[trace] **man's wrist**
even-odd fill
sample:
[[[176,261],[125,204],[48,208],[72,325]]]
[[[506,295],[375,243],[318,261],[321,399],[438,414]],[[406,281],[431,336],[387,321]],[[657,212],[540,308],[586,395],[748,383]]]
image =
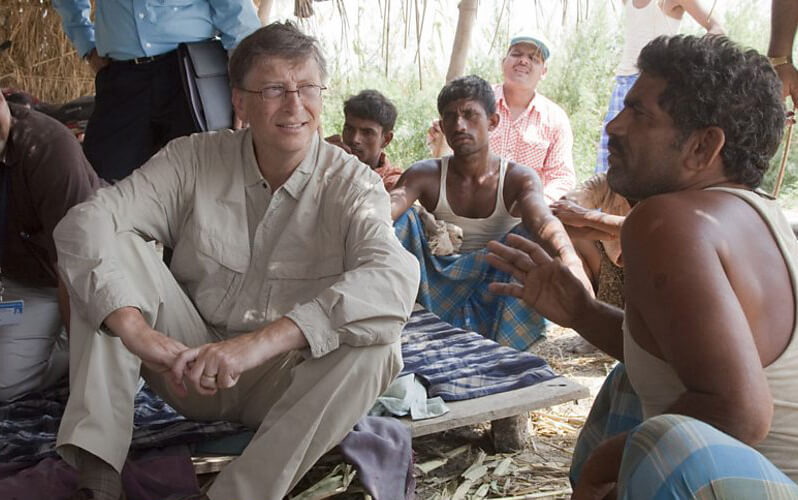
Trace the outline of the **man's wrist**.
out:
[[[768,59],[771,65],[774,69],[778,67],[783,65],[792,64],[791,56],[768,56]]]
[[[608,311],[605,304],[594,297],[586,290],[585,290],[581,300],[579,302],[578,309],[570,326],[574,330],[581,334],[590,330],[597,325],[601,323]]]

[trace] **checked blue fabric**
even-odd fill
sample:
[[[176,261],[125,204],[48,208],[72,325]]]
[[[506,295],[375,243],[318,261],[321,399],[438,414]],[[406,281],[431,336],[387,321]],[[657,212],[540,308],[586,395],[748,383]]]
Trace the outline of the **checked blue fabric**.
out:
[[[518,298],[495,295],[487,290],[490,282],[509,282],[512,277],[490,266],[486,259],[487,253],[485,249],[460,255],[434,256],[430,252],[421,222],[415,209],[411,208],[394,223],[396,235],[405,248],[419,260],[421,271],[421,280],[416,302],[448,323],[468,331],[476,332],[503,345],[522,351],[545,336],[547,320]],[[529,233],[520,225],[510,232],[529,238]]]
[[[0,405],[0,463],[32,463],[48,457],[55,457],[56,437],[70,388],[64,383],[39,393],[32,393],[22,398]],[[246,429],[239,425],[226,422],[198,422],[187,420],[145,386],[137,394],[135,400],[134,427],[131,449],[169,446],[206,440],[241,432]]]
[[[526,352],[520,352],[487,339],[474,332],[468,332],[445,323],[432,313],[421,310],[413,313],[402,334],[402,352],[404,363],[403,374],[413,373],[424,381],[429,397],[439,396],[445,401],[455,401],[480,397],[530,386],[553,378],[557,376],[543,359]]]
[[[747,500],[751,499],[798,500],[798,486],[756,450],[709,425],[696,419],[681,415],[666,414],[643,420],[640,402],[630,384],[623,365],[619,363],[608,376],[598,395],[576,444],[571,471],[571,480],[574,485],[582,466],[594,448],[604,440],[622,432],[629,432],[625,447],[617,484],[618,500],[649,499],[653,500],[702,499]]]
[[[609,167],[608,160],[608,136],[606,132],[606,125],[613,119],[623,110],[625,97],[637,79],[639,74],[630,75],[616,76],[615,78],[608,111],[603,121],[595,169],[595,173],[603,173],[607,171]]]

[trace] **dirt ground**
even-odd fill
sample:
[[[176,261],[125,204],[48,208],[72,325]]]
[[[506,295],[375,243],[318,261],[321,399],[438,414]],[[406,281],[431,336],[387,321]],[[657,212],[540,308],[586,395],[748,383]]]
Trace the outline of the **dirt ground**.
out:
[[[549,331],[547,339],[536,344],[531,351],[547,360],[554,371],[588,387],[592,393],[590,398],[531,413],[529,417],[532,439],[526,449],[512,454],[494,453],[489,424],[466,427],[415,439],[413,443],[415,458],[416,498],[420,500],[467,499],[484,499],[505,500],[569,498],[571,490],[568,480],[568,471],[576,438],[596,394],[613,363],[611,358],[599,352],[578,353],[572,352],[585,342],[573,331],[555,326]],[[328,498],[343,499],[370,499],[359,484],[351,467],[344,465],[341,457],[333,453],[323,457],[294,490],[290,498],[301,500]]]

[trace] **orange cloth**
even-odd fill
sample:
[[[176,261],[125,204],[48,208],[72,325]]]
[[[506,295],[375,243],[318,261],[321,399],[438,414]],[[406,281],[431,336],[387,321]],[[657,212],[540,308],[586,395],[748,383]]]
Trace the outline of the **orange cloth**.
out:
[[[382,178],[386,191],[391,191],[395,186],[403,172],[402,168],[395,167],[391,165],[385,153],[383,151],[380,156],[379,166],[373,170]]]

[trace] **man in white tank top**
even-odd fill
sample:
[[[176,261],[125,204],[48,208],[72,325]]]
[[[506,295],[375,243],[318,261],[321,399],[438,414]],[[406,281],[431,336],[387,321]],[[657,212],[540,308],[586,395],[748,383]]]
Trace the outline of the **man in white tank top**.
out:
[[[671,36],[678,33],[681,21],[686,12],[710,33],[723,35],[724,29],[713,14],[716,0],[622,0],[624,5],[624,43],[620,62],[617,68],[608,110],[603,123],[595,171],[599,173],[606,172],[608,168],[607,158],[609,153],[607,147],[608,137],[604,127],[622,110],[624,97],[640,74],[636,62],[640,51],[648,42],[661,35]]]
[[[512,248],[491,242],[489,259],[497,268],[513,274],[522,284],[493,284],[493,291],[520,297],[553,321],[577,329],[585,338],[622,362],[604,385],[578,442],[573,464],[574,498],[726,498],[798,498],[798,305],[798,244],[776,202],[756,191],[780,142],[786,118],[778,79],[767,59],[752,50],[744,52],[724,37],[674,37],[655,39],[643,49],[637,62],[642,74],[625,99],[625,109],[608,125],[610,158],[609,183],[613,191],[638,202],[624,222],[621,237],[625,274],[625,311],[594,301],[574,279],[536,245],[519,237],[508,240]]]
[[[587,287],[591,288],[580,261],[561,222],[552,215],[544,199],[542,184],[535,171],[525,166],[504,160],[489,151],[490,132],[499,122],[492,88],[486,81],[476,76],[466,76],[454,80],[445,85],[437,97],[442,130],[454,155],[438,159],[424,160],[413,165],[402,175],[395,189],[391,191],[392,216],[395,221],[417,200],[438,219],[455,224],[463,229],[463,252],[470,252],[484,248],[489,241],[501,238],[516,225],[523,223],[532,235],[536,236],[550,254],[562,260]]]

